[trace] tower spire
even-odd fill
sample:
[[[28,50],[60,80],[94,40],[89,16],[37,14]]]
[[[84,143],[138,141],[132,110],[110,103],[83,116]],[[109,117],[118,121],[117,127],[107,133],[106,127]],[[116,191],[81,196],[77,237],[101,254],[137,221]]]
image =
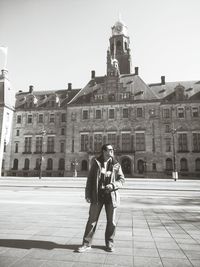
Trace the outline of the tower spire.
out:
[[[2,51],[4,55],[4,60],[3,69],[5,70],[7,66],[7,54],[8,48],[4,46],[0,46],[0,51]]]

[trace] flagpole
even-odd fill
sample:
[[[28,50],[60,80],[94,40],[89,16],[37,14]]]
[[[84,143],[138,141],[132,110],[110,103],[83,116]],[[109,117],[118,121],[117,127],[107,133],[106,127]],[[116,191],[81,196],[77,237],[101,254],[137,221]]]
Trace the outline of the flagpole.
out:
[[[7,64],[7,54],[8,48],[3,46],[0,46],[0,51],[2,51],[5,57],[4,58],[4,62],[3,69],[6,70]]]

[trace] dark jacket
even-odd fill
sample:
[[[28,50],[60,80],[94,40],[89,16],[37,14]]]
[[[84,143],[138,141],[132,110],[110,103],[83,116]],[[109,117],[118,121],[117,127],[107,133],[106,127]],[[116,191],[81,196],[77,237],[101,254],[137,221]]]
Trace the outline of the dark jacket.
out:
[[[98,203],[98,188],[99,180],[101,177],[101,171],[102,165],[101,158],[98,158],[94,160],[94,161],[89,172],[86,185],[85,194],[85,198],[89,198],[92,204],[93,203]],[[124,175],[122,171],[121,166],[117,161],[113,159],[112,162],[112,171],[111,175],[110,182],[113,186],[113,190],[111,192],[111,199],[114,207],[117,207],[120,202],[119,194],[118,189],[122,187],[125,180]]]

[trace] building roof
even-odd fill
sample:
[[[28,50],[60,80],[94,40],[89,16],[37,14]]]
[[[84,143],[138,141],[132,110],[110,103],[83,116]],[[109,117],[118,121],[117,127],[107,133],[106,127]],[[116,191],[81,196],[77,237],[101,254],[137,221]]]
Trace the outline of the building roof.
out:
[[[200,92],[200,81],[177,81],[175,82],[167,82],[163,84],[162,83],[154,84],[149,84],[149,87],[152,89],[159,99],[173,100],[175,96],[175,91],[182,90],[185,99],[194,100],[200,100],[199,94]]]
[[[79,89],[70,89],[72,90],[66,89],[61,89],[61,90],[41,91],[34,91],[22,92],[18,92],[16,95],[16,100],[15,107],[16,109],[25,108],[32,108],[36,107],[37,108],[41,108],[48,107],[49,100],[50,101],[54,101],[57,105],[57,107],[65,107],[70,100],[81,90]]]

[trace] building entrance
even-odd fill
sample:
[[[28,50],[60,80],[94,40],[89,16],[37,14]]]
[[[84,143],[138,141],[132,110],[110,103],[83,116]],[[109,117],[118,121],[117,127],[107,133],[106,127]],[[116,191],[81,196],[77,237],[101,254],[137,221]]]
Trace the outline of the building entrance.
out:
[[[122,160],[121,167],[122,165],[122,170],[124,174],[131,174],[131,160],[127,157],[125,158],[123,158]]]
[[[138,160],[137,166],[138,172],[139,174],[143,174],[145,170],[144,168],[144,164],[145,165],[143,160]]]

